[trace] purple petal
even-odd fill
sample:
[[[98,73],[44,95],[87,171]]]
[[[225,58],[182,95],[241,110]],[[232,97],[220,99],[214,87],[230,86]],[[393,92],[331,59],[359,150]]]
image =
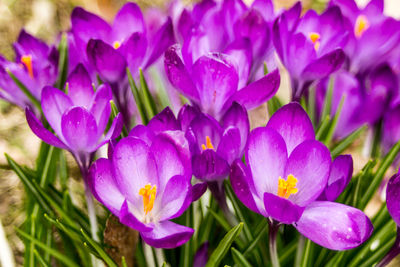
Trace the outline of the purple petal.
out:
[[[85,109],[81,107],[73,107],[63,114],[61,121],[61,127],[63,136],[66,142],[71,150],[77,152],[86,152],[88,153],[93,152],[98,141],[99,137],[96,121],[92,114]]]
[[[368,239],[372,233],[373,229],[373,226],[369,218],[361,211],[355,208],[343,204],[325,201],[317,201],[310,204],[304,211],[302,216],[298,222],[294,224],[294,225],[300,233],[314,242],[322,246],[332,250],[344,250],[354,248],[360,245]]]
[[[295,102],[293,102],[284,106],[274,113],[268,122],[267,127],[275,130],[282,136],[285,141],[287,148],[288,154],[290,155],[294,148],[304,141],[309,140],[315,140],[315,135],[314,130],[310,119],[307,114],[301,106],[301,105]]]
[[[144,66],[144,59],[146,54],[148,43],[147,45],[147,40],[145,34],[137,32],[131,35],[125,42],[124,41],[119,49],[118,47],[118,51],[124,56],[127,63],[132,73],[137,73],[139,68]]]
[[[14,46],[16,49],[16,55],[17,61],[20,61],[21,56],[26,55],[30,55],[38,59],[46,59],[48,56],[49,51],[49,47],[45,43],[31,35],[24,30],[21,30],[21,31],[18,37],[16,45]]]
[[[335,201],[337,197],[341,194],[346,187],[350,181],[352,176],[353,170],[353,161],[351,155],[340,155],[332,163],[327,186],[323,193],[327,201]]]
[[[72,101],[75,106],[83,106],[88,108],[94,94],[93,89],[92,82],[90,77],[84,66],[80,63],[72,72],[69,76],[67,81],[68,91],[68,95]]]
[[[155,136],[154,132],[150,130],[147,126],[141,125],[137,125],[130,131],[129,136],[136,137],[141,140],[145,142],[148,146],[151,146],[151,144]]]
[[[233,126],[231,126],[226,129],[225,130],[221,137],[221,140],[216,151],[218,155],[222,158],[226,160],[229,165],[236,159],[241,158],[242,154],[241,155],[240,145],[241,141],[240,132],[238,128]]]
[[[264,199],[265,211],[268,216],[282,223],[286,224],[290,224],[298,221],[302,215],[304,208],[295,204],[289,200],[267,192],[264,195]]]
[[[72,31],[74,35],[79,37],[82,41],[86,43],[92,38],[106,39],[111,31],[111,28],[109,24],[99,17],[83,9],[83,8],[78,7],[73,10],[71,15],[71,19]]]
[[[108,131],[100,143],[96,145],[95,150],[97,150],[102,146],[107,143],[108,143],[113,139],[117,138],[121,133],[123,126],[123,118],[121,114],[119,112],[118,114],[114,119]],[[112,151],[110,151],[111,153],[112,155]]]
[[[372,14],[382,14],[384,10],[384,0],[370,0],[366,7],[365,6],[364,12]]]
[[[166,74],[169,80],[174,87],[184,95],[192,100],[192,101],[199,102],[199,96],[196,88],[189,73],[181,59],[180,53],[180,49],[176,46],[171,46],[165,53],[165,57],[164,61]]]
[[[41,104],[44,114],[47,120],[55,132],[58,136],[62,137],[61,123],[61,119],[66,110],[72,106],[73,104],[69,97],[65,93],[60,90],[50,86],[46,86],[42,91]]]
[[[300,206],[306,206],[317,198],[326,187],[329,175],[331,160],[330,152],[325,145],[318,141],[312,140],[308,140],[297,146],[290,155],[285,168],[285,178],[292,174],[298,180],[296,188],[299,189],[297,193],[292,195],[287,199]]]
[[[400,226],[400,208],[399,210],[400,202],[400,175],[398,174],[394,174],[390,179],[387,185],[386,194],[386,202],[389,213],[398,226],[399,224]]]
[[[207,240],[206,242],[201,245],[194,256],[193,263],[193,267],[202,267],[206,266],[209,256],[208,257],[208,252],[209,244]]]
[[[252,3],[251,7],[259,11],[263,16],[266,21],[270,21],[274,19],[274,8],[273,4],[271,0],[256,0]]]
[[[110,86],[107,84],[102,84],[102,85],[98,87],[94,96],[91,101],[90,106],[90,111],[93,115],[96,121],[98,130],[100,135],[103,133],[107,125],[111,112],[111,107],[110,102],[112,99],[112,92]]]
[[[180,110],[178,114],[178,122],[182,130],[182,131],[186,132],[186,131],[188,128],[193,119],[200,114],[200,110],[199,112],[198,108],[188,105],[190,104],[185,104]]]
[[[207,183],[205,182],[201,182],[203,183],[198,183],[192,186],[192,202],[196,201],[206,192],[207,188]]]
[[[112,172],[112,164],[110,160],[102,158],[100,158],[92,164],[89,171],[88,182],[90,186],[92,192],[96,199],[109,209],[114,215],[118,217],[121,207],[125,200],[124,196],[120,192],[114,179]]]
[[[165,109],[153,117],[149,122],[147,126],[150,130],[154,132],[154,134],[157,134],[161,132],[171,130],[171,131],[180,129],[180,127],[176,118],[174,114],[169,107],[166,107]]]
[[[242,88],[247,84],[252,64],[252,47],[249,39],[245,38],[241,38],[231,43],[225,50],[224,54],[230,55],[231,60],[236,63],[236,67],[239,78],[238,88]]]
[[[112,47],[101,40],[97,39],[98,40],[91,39],[88,43],[86,51],[89,61],[94,67],[98,71],[102,78],[111,83],[120,81],[125,75],[126,63],[125,58]]]
[[[174,223],[170,221],[164,221],[156,224],[152,231],[146,232],[140,232],[141,236],[146,243],[153,247],[158,248],[162,248],[169,249],[177,247],[182,245],[188,241],[192,236],[194,232],[194,229]]]
[[[325,77],[335,71],[339,69],[342,65],[345,59],[345,55],[342,49],[337,49],[329,53],[312,62],[303,70],[302,74],[302,78],[311,80],[320,79]]]
[[[197,178],[203,180],[211,181],[215,180],[224,179],[228,176],[229,172],[229,166],[226,160],[220,157],[215,151],[210,149],[205,149],[201,154],[197,154],[192,157],[192,163],[193,175]]]
[[[122,205],[121,209],[119,213],[120,222],[130,227],[135,230],[139,231],[140,232],[145,232],[152,231],[154,226],[146,224],[137,219],[133,213],[130,209],[132,208],[130,204],[129,204],[127,200],[125,200]]]
[[[143,200],[139,193],[140,189],[144,187],[147,184],[156,185],[158,188],[158,180],[156,163],[149,147],[142,141],[134,137],[126,137],[119,142],[114,149],[113,158],[113,162],[115,169],[116,181],[121,192],[129,202],[137,206],[138,210],[143,211]]]
[[[26,118],[29,126],[34,134],[35,134],[41,139],[45,142],[56,147],[64,149],[68,149],[67,148],[63,142],[52,133],[43,126],[42,124],[28,107],[25,111],[26,111]]]
[[[138,5],[130,2],[125,4],[118,12],[114,20],[112,29],[113,31],[112,35],[113,37],[113,41],[117,41],[121,42],[129,37],[131,34],[136,32],[143,33],[145,32],[145,28],[143,16],[141,11]]]
[[[235,93],[231,99],[231,101],[236,101],[241,104],[247,109],[251,109],[256,107],[260,105],[268,100],[275,95],[280,85],[280,75],[278,70],[275,70],[262,78],[252,83]]]
[[[276,194],[278,191],[278,179],[283,176],[287,158],[287,152],[284,140],[282,138],[275,130],[267,127],[261,127],[253,130],[250,134],[246,151],[246,160],[247,164],[250,168],[254,182],[254,184],[259,196],[263,196],[265,192]]]

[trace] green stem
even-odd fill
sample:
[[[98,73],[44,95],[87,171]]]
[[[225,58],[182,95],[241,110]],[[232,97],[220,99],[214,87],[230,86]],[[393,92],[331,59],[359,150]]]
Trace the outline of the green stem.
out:
[[[271,262],[273,267],[280,267],[279,260],[278,256],[277,249],[276,239],[278,231],[280,226],[279,223],[275,222],[276,221],[272,221],[270,222],[269,233],[269,247]]]

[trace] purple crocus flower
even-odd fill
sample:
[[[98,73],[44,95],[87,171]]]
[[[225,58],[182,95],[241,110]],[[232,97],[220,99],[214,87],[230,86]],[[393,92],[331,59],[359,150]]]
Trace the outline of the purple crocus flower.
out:
[[[306,113],[298,103],[290,103],[277,111],[270,119],[266,127],[256,128],[250,133],[245,153],[247,166],[238,159],[232,164],[230,177],[233,189],[240,200],[250,209],[283,224],[292,224],[302,234],[316,243],[327,248],[335,250],[344,250],[359,246],[371,235],[373,227],[368,217],[361,211],[355,208],[329,201],[316,201],[327,186],[330,171],[331,159],[329,150],[320,142],[316,141],[312,124]]]
[[[138,231],[145,242],[154,247],[161,248],[173,248],[181,245],[188,241],[194,233],[193,229],[175,223],[169,220],[179,217],[192,203],[191,182],[190,154],[187,141],[182,131],[167,131],[154,136],[149,144],[135,136],[128,136],[117,143],[110,159],[101,158],[94,163],[90,170],[90,182],[93,194],[103,204],[124,224]]]
[[[34,133],[45,142],[51,145],[68,150],[73,154],[82,170],[87,170],[91,161],[93,153],[100,147],[105,144],[111,139],[116,138],[120,133],[122,125],[122,121],[119,115],[115,118],[106,135],[102,136],[105,130],[111,113],[110,101],[112,100],[112,95],[110,87],[106,84],[100,85],[94,93],[91,80],[85,68],[80,64],[75,69],[68,78],[66,87],[68,91],[68,95],[60,90],[50,86],[46,86],[43,90],[41,98],[41,104],[44,115],[56,135],[46,129],[35,115],[27,108],[26,115],[29,126]]]
[[[210,115],[219,121],[222,116],[231,105],[235,101],[242,105],[247,109],[256,107],[266,101],[274,95],[279,87],[280,81],[279,72],[276,70],[260,79],[250,84],[243,88],[239,88],[239,76],[231,57],[227,55],[218,53],[214,53],[202,56],[191,67],[184,64],[180,54],[180,50],[178,46],[172,46],[165,52],[165,69],[168,77],[173,86],[191,101],[194,106],[198,107],[201,111]]]
[[[281,14],[274,22],[272,36],[273,42],[280,59],[290,74],[292,89],[292,99],[298,100],[311,83],[316,80],[326,77],[333,72],[339,69],[344,61],[345,55],[341,48],[347,41],[348,34],[343,17],[338,7],[331,7],[319,16],[314,10],[310,10],[300,19],[301,7],[300,1],[295,6]]]
[[[34,109],[33,105],[28,98],[15,83],[6,71],[9,71],[15,75],[26,87],[32,95],[38,99],[40,99],[42,88],[46,85],[53,84],[56,82],[58,71],[58,53],[55,47],[50,47],[45,43],[22,30],[19,35],[17,42],[14,45],[14,50],[16,55],[15,62],[10,62],[0,56],[0,89],[0,97],[23,108],[28,107]]]

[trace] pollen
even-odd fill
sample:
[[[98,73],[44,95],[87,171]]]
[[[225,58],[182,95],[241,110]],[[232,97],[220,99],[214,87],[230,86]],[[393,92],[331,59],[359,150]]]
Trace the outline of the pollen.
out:
[[[152,186],[151,184],[147,184],[139,190],[139,195],[143,197],[143,201],[144,211],[146,215],[153,209],[154,203],[156,196],[157,189],[156,185]]]
[[[214,150],[214,146],[212,144],[211,140],[209,136],[206,136],[206,144],[202,144],[202,148],[203,150],[210,149]]]
[[[22,63],[26,68],[30,77],[33,78],[34,78],[33,70],[32,57],[31,55],[24,55],[21,57],[21,61]]]
[[[298,181],[291,173],[289,176],[288,174],[287,180],[285,180],[280,177],[279,176],[278,187],[278,196],[284,198],[288,199],[291,194],[295,194],[298,192],[298,188],[296,188],[296,186]]]
[[[118,49],[121,45],[122,44],[118,41],[115,41],[113,44],[113,48],[116,49]]]
[[[361,37],[366,30],[368,29],[369,25],[369,23],[367,17],[363,15],[359,15],[356,20],[356,21],[354,29],[354,33],[357,38]]]
[[[311,40],[314,45],[314,48],[317,52],[320,46],[320,38],[321,40],[320,34],[319,34],[315,32],[310,32],[309,35],[310,40]]]

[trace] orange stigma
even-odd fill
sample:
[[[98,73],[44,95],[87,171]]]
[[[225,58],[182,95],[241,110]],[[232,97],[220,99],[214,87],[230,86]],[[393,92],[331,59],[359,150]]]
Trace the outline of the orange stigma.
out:
[[[356,20],[356,21],[354,29],[354,33],[357,38],[360,38],[363,34],[368,28],[369,27],[369,23],[367,17],[363,15],[359,15]]]
[[[116,49],[118,49],[121,45],[122,44],[118,41],[115,41],[113,44],[113,48]]]
[[[33,78],[34,78],[33,70],[32,57],[31,55],[24,55],[21,57],[21,61],[27,69],[28,72],[30,77]]]
[[[206,144],[202,144],[202,148],[203,150],[210,149],[214,150],[214,148],[211,142],[211,140],[209,136],[206,136]]]
[[[298,190],[296,187],[298,181],[291,173],[289,176],[288,174],[287,180],[285,180],[280,177],[279,176],[278,187],[278,196],[284,198],[288,199],[291,194],[295,194],[299,191]]]
[[[139,190],[139,195],[142,196],[143,196],[143,201],[144,211],[146,215],[153,209],[154,203],[156,196],[157,188],[155,184],[152,188],[151,184],[147,184]]]
[[[320,34],[319,34],[315,32],[310,32],[309,35],[310,40],[311,40],[314,45],[314,48],[317,52],[320,46]]]

